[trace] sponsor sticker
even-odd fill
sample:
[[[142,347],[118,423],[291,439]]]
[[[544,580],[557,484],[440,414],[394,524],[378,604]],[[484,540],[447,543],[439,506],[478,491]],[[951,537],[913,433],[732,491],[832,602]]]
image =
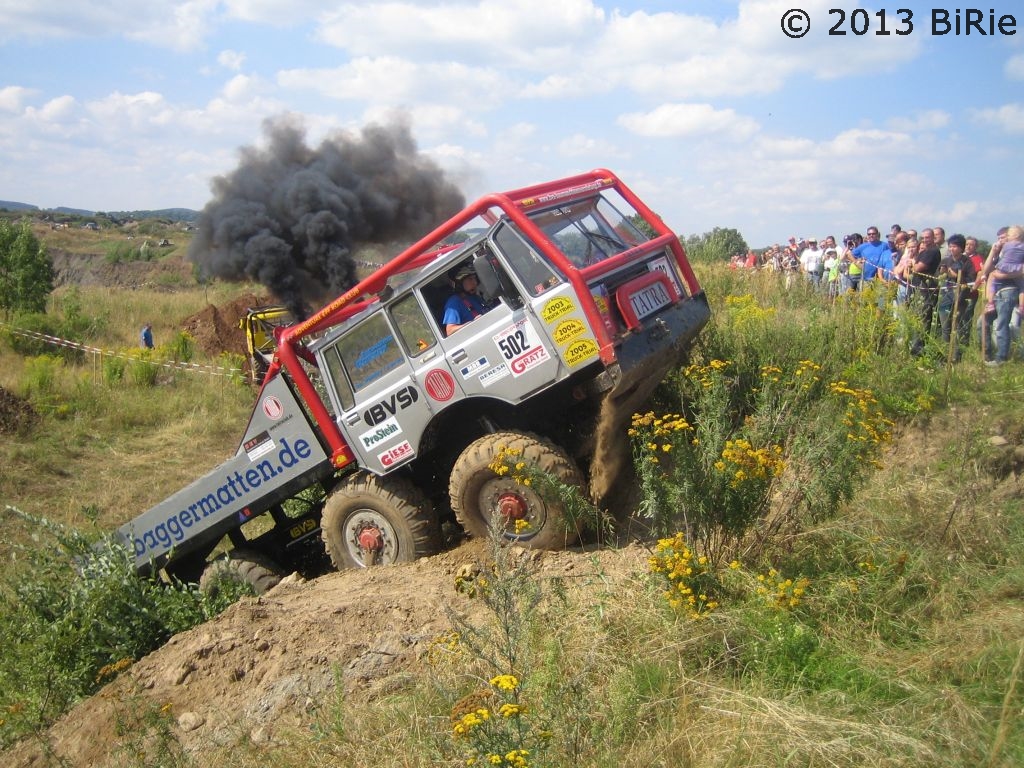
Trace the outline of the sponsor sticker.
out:
[[[460,369],[460,373],[464,379],[468,379],[474,372],[488,365],[488,361],[486,357],[481,357],[476,360],[468,364]]]
[[[553,333],[553,338],[556,344],[560,346],[566,344],[581,335],[587,330],[585,326],[579,319],[569,319],[558,324]]]
[[[541,316],[546,323],[551,323],[576,309],[574,302],[570,299],[566,297],[556,297],[549,300],[544,306],[541,312]]]
[[[243,447],[250,461],[254,461],[265,455],[273,450],[275,446],[274,441],[270,437],[268,432],[264,431],[245,442]]]
[[[407,386],[390,395],[387,399],[381,401],[363,412],[363,420],[369,426],[375,426],[384,421],[390,416],[396,415],[400,410],[404,410],[418,401],[419,397],[418,390],[413,386]]]
[[[360,441],[364,448],[368,449],[402,433],[401,427],[396,419],[392,418],[365,432],[359,436]]]
[[[413,457],[415,453],[411,445],[407,440],[378,455],[378,460],[384,468],[389,468]]]
[[[527,318],[523,318],[492,337],[502,356],[506,361],[513,376],[519,376],[550,358],[548,351],[543,345],[539,335]]]
[[[478,379],[482,386],[488,387],[509,375],[509,370],[506,364],[502,362],[479,375]]]
[[[281,402],[276,396],[271,395],[264,398],[262,405],[263,412],[270,420],[277,421],[284,414],[284,409]]]
[[[441,369],[434,369],[427,374],[424,381],[424,387],[430,397],[436,401],[441,402],[445,402],[451,399],[455,393],[455,382],[453,377],[447,370]]]
[[[575,342],[566,348],[564,355],[566,363],[569,367],[573,367],[596,355],[598,352],[597,344],[591,339],[587,338]]]

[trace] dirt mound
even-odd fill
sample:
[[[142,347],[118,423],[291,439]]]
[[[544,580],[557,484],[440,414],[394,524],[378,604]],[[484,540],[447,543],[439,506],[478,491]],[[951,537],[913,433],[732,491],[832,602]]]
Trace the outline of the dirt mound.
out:
[[[195,338],[197,347],[207,354],[216,355],[225,352],[236,354],[245,357],[248,353],[245,333],[240,324],[248,309],[274,303],[273,299],[265,296],[261,297],[254,294],[247,294],[221,306],[210,305],[185,320],[182,328]]]
[[[28,401],[0,387],[0,434],[18,434],[30,429],[39,416]]]
[[[412,563],[334,573],[306,582],[290,577],[261,598],[245,599],[209,623],[176,636],[163,647],[139,661],[94,696],[81,703],[44,734],[46,743],[26,741],[3,755],[4,764],[14,766],[102,766],[114,764],[139,744],[143,724],[157,711],[172,719],[174,736],[199,766],[209,764],[215,751],[248,739],[260,744],[286,735],[290,728],[308,726],[337,693],[351,706],[391,692],[418,666],[436,639],[450,630],[449,608],[479,625],[487,618],[483,603],[456,590],[455,580],[465,567],[484,568],[489,554],[487,542],[469,541],[450,551]],[[534,559],[540,578],[557,576],[572,582],[572,589],[600,591],[616,588],[644,567],[647,551],[637,545],[617,551],[518,553]]]

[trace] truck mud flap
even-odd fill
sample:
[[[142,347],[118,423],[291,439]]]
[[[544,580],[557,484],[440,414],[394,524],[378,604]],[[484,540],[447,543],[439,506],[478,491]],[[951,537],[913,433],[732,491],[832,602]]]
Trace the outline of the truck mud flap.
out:
[[[613,384],[603,395],[594,436],[594,446],[590,467],[590,493],[595,502],[599,504],[609,495],[631,458],[631,446],[624,429],[632,416],[649,398],[667,374],[686,360],[693,341],[710,318],[710,309],[705,294],[701,293],[672,307],[646,322],[643,329],[630,335],[617,351],[618,370],[613,376]]]

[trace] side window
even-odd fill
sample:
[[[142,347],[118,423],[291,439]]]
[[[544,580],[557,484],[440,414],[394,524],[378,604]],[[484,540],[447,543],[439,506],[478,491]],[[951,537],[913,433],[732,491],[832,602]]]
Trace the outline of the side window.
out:
[[[354,405],[353,393],[358,392],[385,374],[401,365],[405,358],[382,312],[378,312],[340,338],[334,346],[324,352],[331,376],[336,386],[343,408],[349,409]]]
[[[337,394],[342,409],[347,411],[354,407],[354,396],[343,367],[337,346],[325,350],[324,357],[327,364],[330,379]]]
[[[499,228],[494,237],[495,243],[504,254],[513,269],[532,296],[537,296],[559,283],[560,279],[553,270],[533,248],[510,227],[506,225]]]
[[[433,347],[437,343],[437,339],[421,308],[412,293],[393,304],[391,311],[394,324],[402,338],[403,343],[409,355],[414,358]]]

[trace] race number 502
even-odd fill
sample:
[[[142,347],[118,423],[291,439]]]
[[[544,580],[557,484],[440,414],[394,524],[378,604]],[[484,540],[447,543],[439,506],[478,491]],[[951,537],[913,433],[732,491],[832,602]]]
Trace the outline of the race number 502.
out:
[[[512,360],[530,348],[530,344],[528,340],[525,332],[522,328],[518,328],[506,337],[498,341],[498,346],[502,354],[506,360]]]

